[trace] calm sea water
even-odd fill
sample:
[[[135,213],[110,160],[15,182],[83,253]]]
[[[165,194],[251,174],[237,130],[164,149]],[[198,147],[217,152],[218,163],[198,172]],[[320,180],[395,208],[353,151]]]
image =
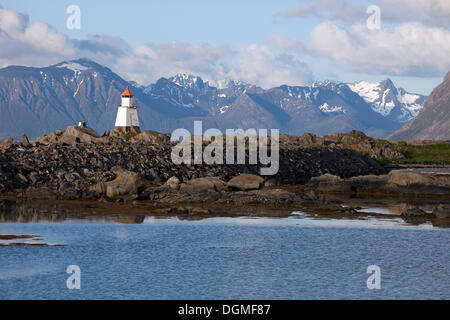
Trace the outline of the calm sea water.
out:
[[[330,220],[315,220],[299,216],[286,218],[214,218],[197,221],[182,221],[175,218],[159,219],[148,217],[140,224],[118,224],[114,222],[73,220],[60,223],[0,223],[0,234],[30,234],[43,236],[43,242],[65,244],[60,247],[0,247],[0,299],[450,299],[450,230],[434,228],[428,225],[408,226],[398,221],[370,220],[366,221]],[[81,290],[69,290],[66,285],[68,265],[78,265],[81,270]],[[369,276],[366,271],[369,265],[378,265],[381,270],[381,290],[368,290],[366,283]]]

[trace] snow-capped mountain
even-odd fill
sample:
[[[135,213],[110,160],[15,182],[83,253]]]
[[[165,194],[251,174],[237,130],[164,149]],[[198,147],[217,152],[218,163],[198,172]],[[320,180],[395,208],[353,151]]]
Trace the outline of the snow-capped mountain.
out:
[[[223,80],[213,81],[212,80],[211,85],[219,89],[224,89],[233,87],[250,86],[249,84],[243,81],[236,80],[230,79],[221,79]]]
[[[402,88],[396,88],[392,81],[389,78],[378,83],[371,83],[364,81],[357,82],[348,84],[351,90],[359,94],[372,108],[376,112],[388,118],[401,123],[404,123],[414,118],[423,107],[426,96],[407,92]]]
[[[169,78],[162,78],[148,86],[138,86],[135,82],[126,81],[109,69],[87,59],[79,59],[41,68],[11,66],[0,70],[0,138],[11,137],[18,138],[24,131],[30,138],[83,121],[100,133],[113,127],[121,93],[127,85],[135,95],[138,104],[140,121],[143,128],[164,132],[171,132],[177,128],[186,128],[192,132],[193,120],[202,120],[205,128],[217,128],[223,131],[228,128],[278,128],[283,133],[299,135],[309,131],[320,135],[353,130],[360,130],[375,137],[383,137],[398,129],[406,119],[414,117],[422,106],[423,96],[408,93],[402,89],[396,89],[390,80],[374,85],[363,82],[348,84],[340,82],[317,82],[309,86],[290,86],[284,85],[266,90],[244,82],[228,80],[213,84],[197,76],[179,74]]]
[[[441,140],[445,140],[450,141],[450,70],[444,78],[442,83],[435,88],[427,98],[423,108],[415,118],[387,137],[387,138],[397,140],[422,140],[426,139]]]

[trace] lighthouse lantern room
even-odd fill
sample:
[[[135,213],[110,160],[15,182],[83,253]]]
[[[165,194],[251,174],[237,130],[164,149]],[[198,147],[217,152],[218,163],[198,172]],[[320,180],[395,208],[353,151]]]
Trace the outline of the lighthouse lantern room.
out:
[[[137,111],[137,107],[134,101],[134,96],[129,89],[128,85],[124,91],[121,96],[121,107],[119,105],[116,119],[115,128],[121,131],[126,132],[133,132],[140,133],[140,126]]]

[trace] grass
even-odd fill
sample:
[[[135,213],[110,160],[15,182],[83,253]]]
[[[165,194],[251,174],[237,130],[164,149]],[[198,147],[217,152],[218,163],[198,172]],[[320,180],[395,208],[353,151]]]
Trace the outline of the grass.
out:
[[[401,164],[415,163],[430,164],[434,164],[443,163],[450,164],[450,144],[442,143],[438,144],[414,145],[399,145],[395,148],[402,153],[406,157],[402,159],[395,159],[394,162]]]

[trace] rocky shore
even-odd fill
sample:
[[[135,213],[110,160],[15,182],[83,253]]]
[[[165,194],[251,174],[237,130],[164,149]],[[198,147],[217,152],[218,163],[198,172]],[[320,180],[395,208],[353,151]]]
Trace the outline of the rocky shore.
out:
[[[317,211],[347,214],[357,214],[354,209],[341,206],[338,202],[331,199],[328,195],[341,193],[365,195],[383,194],[404,197],[440,197],[445,200],[450,194],[450,179],[446,174],[429,175],[407,170],[396,170],[390,171],[373,159],[381,155],[396,155],[395,151],[377,143],[365,142],[360,145],[370,156],[346,148],[347,144],[361,136],[358,132],[331,136],[325,139],[306,134],[300,137],[280,136],[280,171],[274,176],[259,176],[261,165],[176,165],[171,160],[172,143],[169,135],[148,131],[129,137],[114,131],[106,132],[102,137],[89,128],[69,127],[64,131],[58,131],[40,137],[31,143],[24,134],[22,142],[7,140],[0,141],[0,196],[21,199],[75,200],[89,200],[106,203],[133,204],[146,203],[164,213],[201,215],[211,213],[211,207],[233,207],[300,208],[306,211],[311,208]],[[405,214],[442,219],[447,219],[449,210],[446,204],[438,202],[433,213],[421,212],[419,208],[405,208]]]

